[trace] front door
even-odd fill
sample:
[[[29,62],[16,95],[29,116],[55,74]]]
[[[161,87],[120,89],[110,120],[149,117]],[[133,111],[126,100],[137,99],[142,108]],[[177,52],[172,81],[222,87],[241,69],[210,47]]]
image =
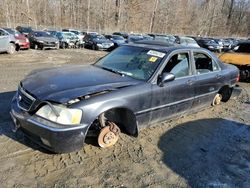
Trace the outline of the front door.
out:
[[[187,50],[186,52],[181,52],[172,54],[172,55],[167,62],[161,74],[164,72],[171,73],[175,75],[175,80],[165,83],[162,87],[157,84],[152,85],[152,98],[151,117],[151,123],[156,123],[154,122],[162,121],[171,117],[179,115],[184,113],[191,108],[194,97],[194,89],[195,77],[192,73],[192,67],[190,61],[190,54]]]

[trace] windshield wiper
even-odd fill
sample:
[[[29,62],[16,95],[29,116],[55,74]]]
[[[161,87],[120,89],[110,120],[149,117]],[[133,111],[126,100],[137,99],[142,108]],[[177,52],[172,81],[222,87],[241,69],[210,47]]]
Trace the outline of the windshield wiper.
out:
[[[116,74],[118,74],[122,76],[123,76],[125,75],[121,72],[117,70],[112,69],[105,67],[101,67],[100,65],[100,69],[101,68],[108,71],[112,72]]]

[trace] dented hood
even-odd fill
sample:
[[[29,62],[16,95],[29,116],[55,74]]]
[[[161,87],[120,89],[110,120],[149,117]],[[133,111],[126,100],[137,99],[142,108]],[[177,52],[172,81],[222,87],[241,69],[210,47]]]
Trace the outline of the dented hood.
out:
[[[92,65],[73,65],[59,68],[40,70],[34,71],[25,78],[21,83],[22,87],[36,98],[40,100],[47,100],[61,103],[65,103],[72,99],[86,95],[103,91],[112,90],[127,86],[134,85],[140,82],[140,81],[134,79],[126,76],[122,76],[94,66]]]

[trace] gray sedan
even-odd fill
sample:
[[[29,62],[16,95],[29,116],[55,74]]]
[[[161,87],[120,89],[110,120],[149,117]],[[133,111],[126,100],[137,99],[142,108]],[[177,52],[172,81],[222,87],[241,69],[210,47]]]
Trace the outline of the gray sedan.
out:
[[[11,115],[14,121],[13,130],[23,132],[36,142],[47,149],[58,153],[74,151],[83,147],[86,136],[95,133],[98,144],[102,147],[110,147],[117,142],[121,131],[137,137],[139,130],[154,123],[185,114],[193,112],[210,105],[218,105],[222,101],[227,102],[236,90],[235,86],[239,75],[238,69],[232,65],[227,65],[219,61],[214,54],[205,49],[179,46],[162,46],[150,41],[148,44],[132,44],[121,46],[92,65],[79,65],[35,71],[20,82],[19,88],[11,103]]]

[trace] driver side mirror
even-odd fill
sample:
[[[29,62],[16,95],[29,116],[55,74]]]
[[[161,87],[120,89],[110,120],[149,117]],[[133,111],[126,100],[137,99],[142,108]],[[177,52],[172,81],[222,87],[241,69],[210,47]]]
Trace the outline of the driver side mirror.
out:
[[[175,75],[171,73],[162,73],[162,74],[158,76],[158,84],[161,88],[162,87],[165,85],[163,84],[174,80],[175,79]]]

